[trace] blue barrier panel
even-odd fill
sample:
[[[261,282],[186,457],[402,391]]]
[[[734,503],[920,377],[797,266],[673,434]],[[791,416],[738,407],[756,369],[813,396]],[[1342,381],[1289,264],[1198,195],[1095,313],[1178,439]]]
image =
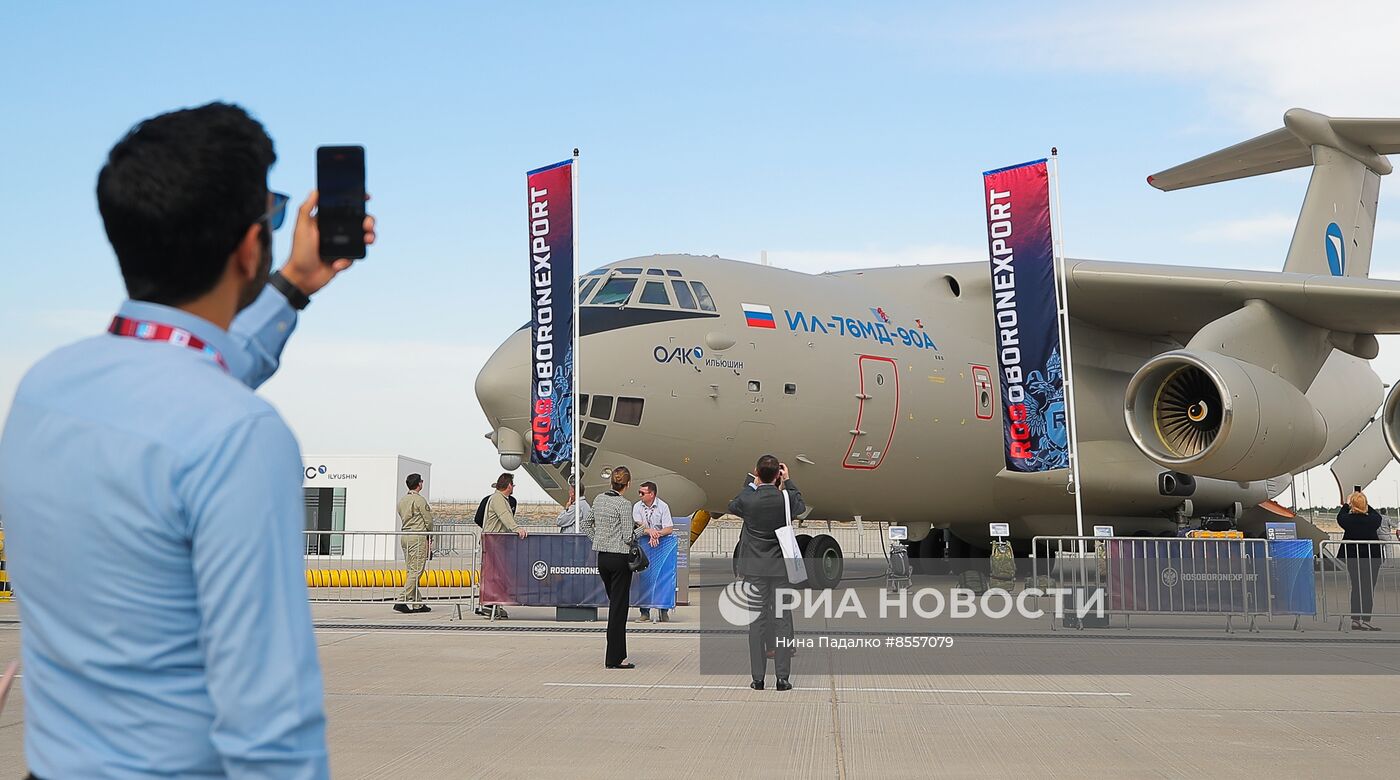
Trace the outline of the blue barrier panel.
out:
[[[1276,540],[1267,543],[1270,557],[1270,586],[1273,598],[1271,613],[1277,615],[1315,615],[1317,611],[1314,575],[1314,554],[1312,540]]]
[[[676,601],[678,541],[675,535],[660,537],[658,547],[651,548],[646,537],[639,539],[650,561],[650,566],[639,575],[634,575],[630,596],[632,606],[666,609],[674,609]]]

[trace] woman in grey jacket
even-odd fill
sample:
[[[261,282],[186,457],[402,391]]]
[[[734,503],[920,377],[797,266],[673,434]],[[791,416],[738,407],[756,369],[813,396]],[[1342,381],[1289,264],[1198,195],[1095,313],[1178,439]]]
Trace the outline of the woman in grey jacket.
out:
[[[630,603],[630,589],[632,573],[628,565],[628,543],[633,537],[634,525],[631,502],[623,496],[630,483],[630,470],[624,466],[617,466],[611,473],[611,490],[596,497],[591,510],[582,521],[583,530],[588,535],[597,554],[598,570],[609,597],[609,607],[605,667],[612,669],[633,669],[635,665],[627,661],[626,624]]]

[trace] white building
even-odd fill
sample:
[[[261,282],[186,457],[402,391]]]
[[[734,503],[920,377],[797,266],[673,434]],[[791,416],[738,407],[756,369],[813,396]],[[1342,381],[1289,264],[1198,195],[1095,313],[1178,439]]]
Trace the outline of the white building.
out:
[[[419,473],[425,481],[422,494],[429,499],[432,486],[430,463],[402,456],[336,455],[303,455],[306,530],[364,532],[393,532],[401,529],[396,509],[398,500],[407,492],[406,479],[410,473]],[[333,543],[328,536],[322,536],[323,543]],[[339,546],[339,538],[333,542]]]

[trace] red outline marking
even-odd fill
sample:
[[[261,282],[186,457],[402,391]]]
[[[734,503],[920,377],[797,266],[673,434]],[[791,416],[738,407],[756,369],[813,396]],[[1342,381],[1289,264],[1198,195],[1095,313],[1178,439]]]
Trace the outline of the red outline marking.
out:
[[[843,468],[854,470],[875,470],[882,464],[888,453],[899,420],[900,390],[898,367],[896,361],[892,358],[868,355],[859,355],[857,363],[858,374],[860,378],[860,394],[865,396],[864,377],[862,366],[864,361],[869,360],[889,363],[893,369],[894,382],[895,404],[890,434],[887,443],[882,451],[879,459],[872,465],[850,465],[849,461],[858,437],[853,435],[850,447],[843,461]],[[865,399],[860,399],[855,430],[860,430],[860,425],[863,418]]]

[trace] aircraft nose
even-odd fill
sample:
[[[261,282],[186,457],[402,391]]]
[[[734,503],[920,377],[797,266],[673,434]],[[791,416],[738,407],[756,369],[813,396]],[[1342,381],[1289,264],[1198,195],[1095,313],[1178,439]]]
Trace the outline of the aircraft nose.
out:
[[[528,329],[520,329],[506,339],[487,361],[476,378],[475,391],[480,405],[492,427],[498,451],[503,455],[524,451],[518,442],[524,443],[519,434],[528,429],[529,406],[530,336]],[[503,428],[515,433],[503,437],[501,433]]]

